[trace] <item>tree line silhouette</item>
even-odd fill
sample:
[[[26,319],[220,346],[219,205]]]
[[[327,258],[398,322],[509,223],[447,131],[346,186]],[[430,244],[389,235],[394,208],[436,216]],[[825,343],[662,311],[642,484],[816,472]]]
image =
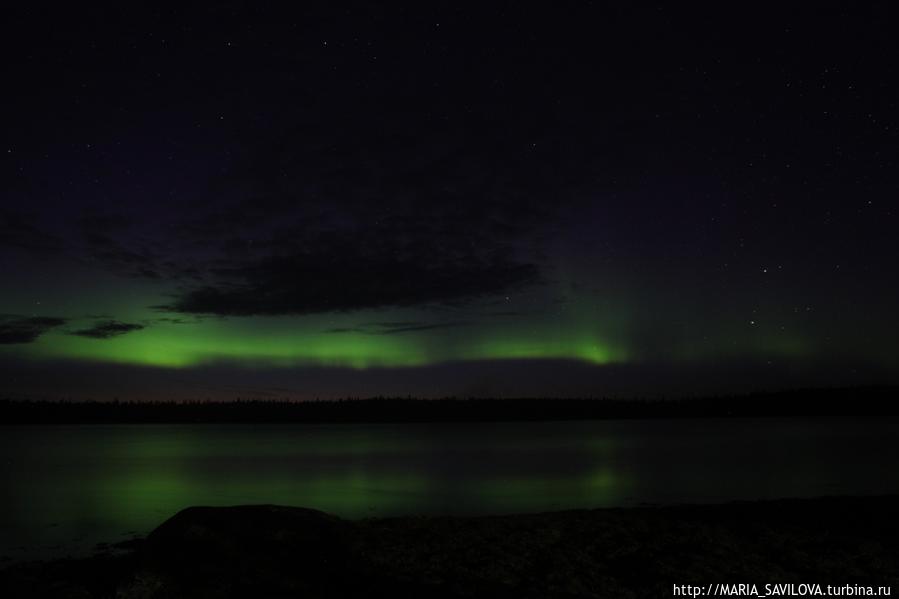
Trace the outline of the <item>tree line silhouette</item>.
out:
[[[136,401],[0,400],[0,422],[12,424],[117,423],[241,423],[462,422],[722,417],[899,416],[899,387],[859,387],[855,388],[807,389],[725,396],[663,398],[466,398],[418,399],[407,397],[383,397],[304,401],[243,399],[228,401]]]

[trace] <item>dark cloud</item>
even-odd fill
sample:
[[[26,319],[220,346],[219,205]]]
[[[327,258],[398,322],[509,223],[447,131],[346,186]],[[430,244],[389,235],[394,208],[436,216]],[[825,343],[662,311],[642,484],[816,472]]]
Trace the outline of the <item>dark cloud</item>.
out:
[[[417,324],[412,324],[405,326],[401,326],[390,328],[385,328],[381,330],[380,334],[393,334],[428,330],[453,328],[471,325],[473,323],[465,322],[451,322],[447,323],[437,323],[429,324],[425,323]]]
[[[218,166],[190,202],[161,199],[157,202],[99,202],[73,220],[78,258],[120,276],[181,286],[166,308],[179,313],[242,316],[261,314],[304,314],[390,306],[463,305],[474,299],[501,294],[541,279],[541,244],[552,232],[550,226],[590,173],[583,134],[547,92],[530,88],[528,109],[514,109],[507,92],[492,84],[492,78],[483,81],[487,97],[474,105],[447,98],[445,89],[422,89],[429,97],[413,101],[391,84],[374,88],[367,99],[302,90],[298,100],[271,109],[278,126],[233,132],[236,137],[246,134],[233,158]],[[471,76],[467,69],[452,75],[462,84]],[[286,88],[276,98],[301,90]]]
[[[149,322],[155,323],[170,324],[195,324],[199,323],[203,321],[202,317],[183,318],[171,317],[162,317],[153,319]],[[154,307],[155,309],[159,309],[159,307]]]
[[[410,306],[444,301],[465,300],[502,292],[510,288],[538,282],[538,272],[535,265],[498,259],[493,261],[477,261],[474,257],[446,258],[423,256],[392,260],[385,256],[372,255],[359,248],[349,248],[342,254],[327,253],[270,258],[239,268],[218,271],[219,284],[186,291],[165,308],[179,313],[233,316],[304,314],[393,306]]]
[[[359,333],[377,335],[384,335],[440,329],[452,328],[471,325],[471,322],[453,322],[433,323],[410,321],[401,322],[364,323],[354,327],[341,327],[329,329],[325,332],[334,333]]]
[[[110,272],[123,277],[139,279],[165,280],[196,279],[196,267],[183,264],[198,262],[198,257],[183,253],[177,240],[159,234],[152,223],[142,222],[136,218],[117,212],[106,212],[93,210],[84,212],[78,222],[82,246],[80,250],[89,262],[101,265]]]
[[[0,344],[16,344],[29,343],[33,342],[43,334],[49,330],[65,324],[66,320],[61,318],[49,317],[33,317],[27,318],[17,317],[13,317],[0,322]]]
[[[88,247],[88,254],[92,260],[99,262],[111,271],[122,276],[141,278],[160,279],[158,263],[159,257],[144,247],[138,250],[129,248],[105,232],[95,230],[101,225],[93,224],[94,229],[84,231],[84,239]]]
[[[114,321],[97,322],[90,328],[74,331],[70,334],[79,336],[97,339],[108,339],[139,330],[144,329],[144,325]]]
[[[550,102],[537,101],[543,125],[534,126],[534,112],[494,111],[491,106],[470,113],[446,105],[450,122],[412,105],[399,107],[378,100],[366,106],[329,106],[315,122],[293,112],[284,127],[268,137],[256,135],[252,148],[214,185],[205,210],[196,210],[171,228],[182,247],[179,264],[199,274],[182,288],[167,308],[182,313],[234,316],[320,313],[392,306],[460,305],[541,281],[542,247],[559,218],[560,206],[569,206],[587,172],[578,149],[581,139],[575,130],[563,140],[558,131],[557,108]]]
[[[47,231],[44,224],[28,215],[21,212],[9,210],[0,210],[0,247],[15,248],[39,255],[50,255],[60,253],[65,247],[65,243],[57,236]]]

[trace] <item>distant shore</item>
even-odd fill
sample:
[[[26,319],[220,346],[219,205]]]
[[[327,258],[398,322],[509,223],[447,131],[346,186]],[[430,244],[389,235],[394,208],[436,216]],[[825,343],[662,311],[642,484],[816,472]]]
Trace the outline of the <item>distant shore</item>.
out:
[[[241,506],[229,508],[189,508],[172,517],[130,551],[83,559],[12,565],[0,571],[0,594],[4,597],[106,597],[154,599],[165,597],[525,597],[671,597],[674,584],[705,585],[722,583],[785,584],[880,585],[899,590],[899,496],[802,499],[708,505],[603,509],[485,517],[407,517],[348,521],[311,509],[270,506]]]
[[[365,399],[352,398],[330,401],[306,401],[239,399],[232,401],[158,402],[97,401],[0,400],[0,422],[8,424],[217,423],[348,423],[423,422],[525,421],[616,419],[674,419],[679,418],[899,416],[899,386],[803,389],[729,396],[662,398],[457,398],[427,399],[378,397]]]

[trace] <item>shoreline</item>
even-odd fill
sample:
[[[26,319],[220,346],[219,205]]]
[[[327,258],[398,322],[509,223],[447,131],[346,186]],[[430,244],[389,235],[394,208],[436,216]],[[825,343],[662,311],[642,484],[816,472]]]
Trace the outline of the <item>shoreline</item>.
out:
[[[508,398],[442,398],[382,397],[300,401],[244,398],[230,401],[59,401],[0,398],[0,420],[7,424],[24,425],[76,424],[189,424],[332,423],[376,424],[385,423],[472,423],[616,420],[676,420],[698,418],[805,418],[834,417],[899,417],[899,386],[866,386],[861,387],[810,388],[735,394],[660,397]]]
[[[177,513],[123,554],[104,553],[89,558],[20,563],[0,567],[0,594],[5,597],[118,597],[122,598],[282,596],[326,597],[383,595],[450,597],[540,597],[671,596],[672,584],[747,583],[810,583],[899,585],[899,494],[867,497],[830,497],[693,505],[649,506],[486,516],[412,516],[347,520],[311,509],[278,506],[192,507]]]

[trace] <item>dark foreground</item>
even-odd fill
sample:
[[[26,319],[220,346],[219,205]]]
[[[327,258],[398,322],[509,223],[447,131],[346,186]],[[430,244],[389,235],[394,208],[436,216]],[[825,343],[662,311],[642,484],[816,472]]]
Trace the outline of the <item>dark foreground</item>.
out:
[[[672,597],[674,584],[755,583],[763,595],[766,583],[888,585],[899,592],[899,496],[860,498],[830,498],[697,506],[589,510],[488,517],[416,517],[347,521],[314,510],[271,506],[245,506],[229,508],[190,508],[177,514],[124,554],[101,554],[87,559],[13,565],[0,572],[0,597],[108,597],[131,598],[219,597],[277,598],[286,597]]]

